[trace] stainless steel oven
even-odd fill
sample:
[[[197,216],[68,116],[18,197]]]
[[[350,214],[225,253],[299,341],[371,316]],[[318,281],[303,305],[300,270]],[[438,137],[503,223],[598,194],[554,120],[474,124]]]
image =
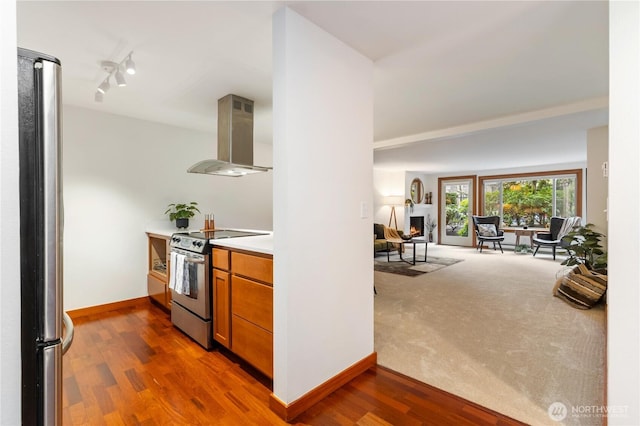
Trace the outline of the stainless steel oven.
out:
[[[206,349],[211,349],[213,345],[212,322],[212,268],[210,256],[211,249],[210,240],[264,235],[264,233],[250,231],[228,230],[224,229],[207,232],[177,233],[172,235],[170,243],[171,250],[170,257],[169,274],[170,278],[169,285],[172,294],[171,315],[172,323],[192,338]]]
[[[213,345],[212,335],[211,294],[211,268],[209,247],[206,241],[196,241],[184,235],[174,235],[171,242],[170,273],[170,285],[172,297],[171,314],[172,323],[192,338],[206,349],[211,349]],[[190,249],[179,248],[175,246],[184,245]]]

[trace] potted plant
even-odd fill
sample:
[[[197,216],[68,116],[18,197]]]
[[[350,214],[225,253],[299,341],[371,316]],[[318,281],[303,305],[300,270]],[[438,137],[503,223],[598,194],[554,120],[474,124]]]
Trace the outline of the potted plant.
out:
[[[586,225],[568,233],[562,238],[563,247],[567,252],[569,256],[561,265],[571,266],[583,264],[590,270],[607,275],[607,255],[600,243],[601,239],[606,235],[593,230],[593,224],[586,224]]]
[[[168,204],[168,208],[165,212],[165,214],[169,214],[170,221],[176,220],[176,227],[181,228],[187,228],[189,225],[189,219],[193,217],[196,212],[201,213],[197,207],[197,202],[190,202],[189,204],[177,203]]]

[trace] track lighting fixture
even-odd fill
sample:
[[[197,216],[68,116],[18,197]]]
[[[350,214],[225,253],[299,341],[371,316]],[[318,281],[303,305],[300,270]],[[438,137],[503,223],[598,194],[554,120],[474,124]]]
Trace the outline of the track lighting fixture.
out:
[[[132,51],[127,57],[125,64],[125,68],[128,75],[134,75],[136,72],[135,64],[131,57],[132,53]]]
[[[123,72],[124,69],[127,73],[133,76],[136,72],[135,64],[132,59],[132,52],[130,52],[123,60],[118,63],[110,61],[102,61],[100,64],[103,70],[109,74],[107,76],[98,87],[94,97],[95,102],[103,102],[103,95],[111,88],[110,81],[111,76],[114,76],[116,83],[119,87],[123,87],[127,85]]]
[[[101,93],[103,94],[107,92],[110,88],[109,77],[109,75],[100,85],[97,90]]]
[[[122,87],[126,86],[126,81],[121,71],[118,69],[115,74],[115,78],[118,86]]]

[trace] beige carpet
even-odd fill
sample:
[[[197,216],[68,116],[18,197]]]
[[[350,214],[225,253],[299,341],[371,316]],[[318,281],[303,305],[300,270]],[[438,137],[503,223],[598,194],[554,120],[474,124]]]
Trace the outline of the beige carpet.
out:
[[[414,277],[375,272],[375,346],[379,364],[527,423],[535,425],[579,424],[583,425],[602,424],[601,416],[572,415],[572,407],[600,406],[604,404],[604,360],[605,346],[603,305],[587,311],[575,309],[551,295],[556,275],[561,270],[560,259],[553,261],[550,254],[526,255],[488,250],[480,254],[475,249],[429,245],[429,255],[465,260],[434,272]],[[553,421],[548,413],[549,405],[561,401],[568,409],[569,415],[561,422]]]

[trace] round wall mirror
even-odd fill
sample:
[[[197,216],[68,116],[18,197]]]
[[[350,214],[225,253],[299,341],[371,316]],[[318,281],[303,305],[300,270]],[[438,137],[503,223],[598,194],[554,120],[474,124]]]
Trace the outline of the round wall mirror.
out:
[[[416,204],[418,204],[422,202],[424,194],[424,190],[422,181],[418,178],[414,178],[411,184],[410,190],[411,196],[412,201]]]

